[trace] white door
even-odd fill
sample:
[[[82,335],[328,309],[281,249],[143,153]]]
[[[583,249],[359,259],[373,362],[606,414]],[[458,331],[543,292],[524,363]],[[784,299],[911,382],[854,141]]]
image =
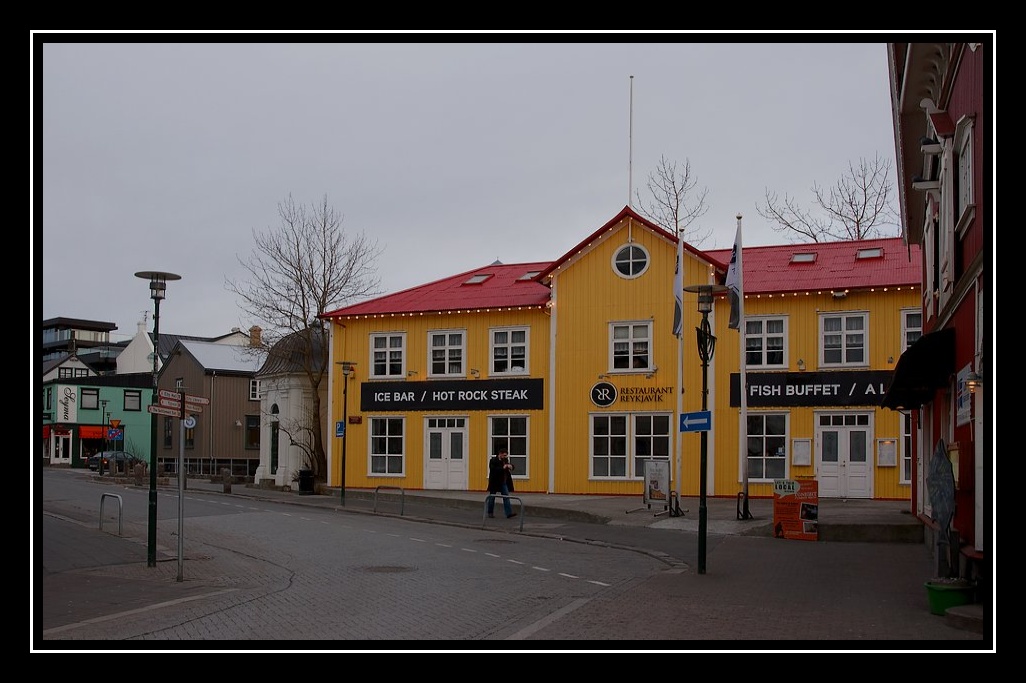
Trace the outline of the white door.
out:
[[[51,465],[58,464],[71,464],[71,440],[69,435],[62,435],[51,433],[51,448],[50,461]]]
[[[468,489],[466,418],[426,418],[425,443],[425,489],[464,490]]]
[[[873,493],[872,480],[873,466],[871,413],[819,413],[816,418],[817,467],[820,498],[872,498]]]

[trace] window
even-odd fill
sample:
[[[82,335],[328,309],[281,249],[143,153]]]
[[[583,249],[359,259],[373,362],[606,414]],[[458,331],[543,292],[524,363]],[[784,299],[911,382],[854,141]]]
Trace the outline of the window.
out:
[[[671,419],[670,415],[633,415],[634,477],[644,477],[645,471],[645,462],[649,460],[669,460],[671,436],[670,427]]]
[[[402,474],[404,470],[405,451],[404,424],[404,418],[398,417],[370,418],[370,474]]]
[[[668,460],[671,448],[672,414],[642,414],[603,414],[593,415],[591,421],[591,469],[590,476],[598,478],[639,478],[644,476],[644,463],[649,460]]]
[[[532,280],[542,272],[539,270],[535,270],[533,271],[528,271],[526,272],[518,278],[518,281],[528,281]]]
[[[967,228],[970,221],[974,202],[973,173],[973,117],[965,117],[957,123],[955,137],[956,172],[955,183],[955,213],[956,229],[960,234]]]
[[[856,314],[829,314],[820,316],[821,357],[820,362],[821,367],[832,366],[867,366],[866,330],[867,326],[867,316],[864,312]]]
[[[181,393],[184,386],[184,378],[179,377],[175,379],[175,390],[177,393]]]
[[[124,411],[134,411],[136,412],[141,411],[141,391],[137,390],[125,390],[124,395]]]
[[[769,481],[786,477],[787,414],[757,413],[749,413],[747,417],[747,451],[749,480],[758,480]]]
[[[875,258],[883,258],[883,250],[879,246],[874,248],[867,248],[858,250],[856,256],[856,260]]]
[[[438,331],[429,333],[429,349],[430,355],[429,364],[430,370],[429,375],[435,377],[446,376],[451,377],[464,375],[464,343],[465,333],[461,331]]]
[[[169,417],[163,417],[163,446],[166,450],[172,448],[173,444],[173,418]]]
[[[611,324],[610,365],[611,371],[652,371],[650,347],[651,329],[651,321],[638,323],[617,323]]]
[[[466,282],[465,280],[464,284],[469,285],[481,284],[491,278],[493,274],[480,274],[470,277]]]
[[[527,361],[528,335],[528,328],[506,328],[502,329],[493,329],[491,333],[491,375],[506,374],[520,374],[528,372]]]
[[[251,379],[249,385],[249,400],[254,401],[259,401],[261,398],[261,384],[260,380],[256,379]]]
[[[260,445],[260,419],[259,415],[247,415],[245,418],[245,443],[244,447],[248,450],[259,449]]]
[[[627,278],[635,278],[642,274],[647,268],[649,264],[649,258],[647,252],[642,246],[635,244],[628,244],[617,251],[613,258],[613,267],[615,272],[621,276]]]
[[[816,253],[812,252],[806,252],[802,253],[794,253],[791,258],[791,263],[812,263],[816,261]]]
[[[746,316],[745,323],[745,334],[746,344],[745,359],[746,367],[759,368],[777,368],[786,366],[785,342],[787,335],[787,318],[754,318]]]
[[[900,461],[899,484],[911,484],[912,475],[912,421],[911,412],[901,414],[901,440]]]
[[[73,368],[65,367],[60,367],[58,370],[58,379],[69,379],[74,377]]]
[[[902,350],[906,349],[914,343],[922,334],[922,314],[920,310],[904,310],[901,312],[902,320],[902,333],[903,345]]]
[[[94,410],[99,408],[99,390],[94,388],[81,388],[81,408]]]
[[[394,334],[371,334],[371,378],[405,377],[405,334],[401,333]]]
[[[490,449],[488,457],[499,452],[500,448],[506,448],[508,453],[511,464],[513,464],[515,477],[526,477],[528,473],[528,418],[524,416],[503,416],[490,418]]]
[[[194,449],[195,445],[196,427],[190,428],[186,427],[183,431],[184,431],[184,449]]]

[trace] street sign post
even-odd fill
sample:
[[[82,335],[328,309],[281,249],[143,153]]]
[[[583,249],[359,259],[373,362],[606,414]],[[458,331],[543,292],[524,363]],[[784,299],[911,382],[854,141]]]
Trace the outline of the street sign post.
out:
[[[697,411],[689,413],[682,413],[680,416],[680,432],[700,432],[709,431],[711,427],[711,411],[706,410],[704,411]]]
[[[180,409],[171,408],[158,405],[152,405],[152,404],[147,407],[148,412],[156,414],[174,417],[178,417],[180,413]]]

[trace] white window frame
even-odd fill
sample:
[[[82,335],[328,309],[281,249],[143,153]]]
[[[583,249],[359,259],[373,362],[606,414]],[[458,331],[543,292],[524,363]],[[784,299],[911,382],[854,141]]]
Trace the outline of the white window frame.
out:
[[[822,313],[819,316],[819,368],[862,367],[868,367],[870,354],[869,341],[870,336],[868,311],[841,311],[837,312]],[[837,362],[827,362],[826,357],[826,335],[825,324],[827,319],[840,318],[842,323],[840,331],[830,331],[830,336],[839,335],[841,339],[841,360]],[[854,344],[849,345],[848,340],[849,335],[848,320],[861,319],[862,325],[861,332],[863,356],[862,361],[850,361],[846,360],[849,350],[856,348]]]
[[[370,416],[368,420],[367,467],[368,477],[400,477],[405,476],[407,462],[406,451],[408,432],[406,425],[406,417],[402,415],[385,415],[381,416]],[[384,472],[374,471],[374,458],[383,458],[385,466]],[[388,446],[396,441],[399,441],[401,453],[394,453],[388,452]],[[400,465],[400,472],[390,470],[389,463],[397,457]],[[381,423],[386,424],[386,433],[382,435],[376,434],[375,429]],[[391,434],[387,432],[387,427],[396,425],[401,430],[401,434]],[[379,445],[380,439],[384,439],[385,451],[380,453],[375,450]]]
[[[486,454],[489,459],[492,455],[497,454],[500,448],[506,448],[510,461],[514,465],[513,475],[514,479],[525,479],[529,477],[530,457],[530,419],[528,415],[515,414],[489,415],[488,423],[490,448]],[[511,420],[523,425],[523,433],[512,433]],[[505,428],[496,429],[504,422]]]
[[[257,401],[261,400],[261,381],[255,378],[250,380],[249,387],[249,400],[253,401]]]
[[[490,363],[489,376],[504,376],[511,375],[516,376],[529,374],[530,370],[529,364],[530,354],[530,328],[525,326],[511,326],[491,328],[489,332],[490,349],[489,353]],[[496,349],[505,348],[507,353],[506,357],[507,369],[503,371],[496,370]],[[524,353],[522,366],[513,365],[513,349],[520,346],[524,348]],[[520,332],[524,333],[524,341],[519,343],[512,341],[513,335]],[[496,337],[501,334],[505,334],[507,338],[506,342],[497,341]],[[520,369],[514,371],[515,367]]]
[[[911,427],[912,421],[912,415],[911,411],[903,412],[899,411],[901,427],[901,433],[899,459],[899,484],[910,485],[912,478],[913,436]]]
[[[406,378],[406,332],[381,332],[370,334],[369,345],[369,366],[371,370],[370,379],[393,378]],[[399,367],[396,371],[395,364],[391,359],[394,353],[400,353]],[[382,372],[378,372],[378,366],[383,363],[384,367]],[[380,348],[375,345],[379,341],[383,342],[384,346]],[[377,356],[383,353],[383,359],[379,362]],[[398,348],[393,345],[397,340],[399,344]]]
[[[954,139],[955,161],[957,172],[957,193],[954,204],[955,230],[956,234],[961,237],[973,221],[975,210],[973,178],[974,172],[973,158],[974,154],[973,138],[974,134],[974,120],[972,116],[967,116],[960,119],[956,126]]]
[[[625,481],[644,480],[644,460],[671,460],[673,444],[673,414],[661,412],[641,413],[615,412],[589,413],[589,455],[588,476],[590,480],[611,481]],[[652,418],[667,417],[667,457],[637,454],[637,439],[641,436],[638,432],[637,421],[641,417]],[[595,474],[595,465],[598,458],[605,459],[611,463],[619,460],[623,460],[624,474]],[[623,421],[624,433],[597,435],[595,427],[598,419],[606,420],[611,424],[619,418]],[[595,443],[598,438],[604,438],[608,444],[619,442],[616,446],[611,446],[608,453],[596,456]],[[609,467],[609,472],[616,468]],[[622,456],[618,451],[623,450]]]
[[[762,434],[753,435],[749,425],[744,425],[748,441],[745,447],[745,455],[748,459],[749,482],[771,482],[778,478],[788,478],[790,471],[790,455],[788,451],[790,442],[790,412],[772,411],[756,411],[748,413],[748,419],[761,419],[765,425],[766,418],[781,416],[784,420],[784,429],[782,435],[769,435],[769,437],[780,439],[783,446],[783,454],[771,457],[765,454],[765,441],[767,437],[764,429]],[[762,462],[761,473],[765,475],[767,461],[782,461],[784,465],[784,473],[780,476],[757,476],[759,470],[752,467],[752,459],[756,459]],[[753,440],[759,440],[763,446],[760,450],[760,455],[754,456],[750,455],[750,448]]]
[[[901,329],[902,351],[911,346],[918,338],[922,336],[922,311],[919,309],[909,309],[901,309]],[[910,318],[913,316],[919,316],[919,323],[917,326]]]
[[[650,373],[654,371],[655,367],[653,363],[653,324],[651,320],[627,321],[611,322],[608,329],[609,339],[607,364],[609,373],[626,374]],[[646,365],[642,367],[635,367],[635,360],[642,355],[639,351],[637,344],[645,344]],[[625,355],[628,359],[629,367],[625,368],[616,368],[616,359]],[[617,354],[617,343],[628,345],[628,352]],[[617,337],[617,330],[623,330],[627,333],[626,341]],[[642,337],[637,335],[638,330],[644,330],[646,336]]]
[[[787,368],[789,364],[788,336],[788,318],[784,316],[745,316],[745,337],[746,343],[745,356],[746,368],[759,369],[772,369]],[[779,363],[766,362],[769,350],[767,341],[778,338],[782,339],[781,358]],[[771,333],[765,331],[771,322],[782,322],[782,331]],[[749,359],[749,353],[759,353],[762,363],[752,363]],[[761,349],[752,350],[753,340],[761,343]],[[753,329],[758,327],[760,331]]]
[[[441,329],[428,331],[427,351],[428,377],[464,377],[467,371],[466,352],[466,329]],[[436,349],[434,344],[436,336],[444,336],[444,343],[440,348],[444,351],[445,357],[444,363],[446,368],[445,372],[434,372],[434,353]],[[459,344],[452,343],[452,336],[458,336]],[[449,370],[454,363],[459,365],[457,369]]]
[[[611,257],[611,266],[614,273],[625,279],[636,279],[645,273],[651,265],[651,255],[642,244],[635,242],[629,242],[617,248]],[[624,253],[634,254],[641,253],[644,257],[644,264],[639,266],[641,259],[633,256],[621,258]],[[627,266],[628,272],[621,270],[621,265]]]

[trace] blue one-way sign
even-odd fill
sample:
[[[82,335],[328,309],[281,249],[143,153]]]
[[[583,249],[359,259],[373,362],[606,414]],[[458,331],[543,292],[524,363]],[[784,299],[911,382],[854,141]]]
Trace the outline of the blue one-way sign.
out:
[[[680,432],[692,432],[709,431],[711,424],[711,411],[699,411],[688,413],[682,413],[680,416]]]

